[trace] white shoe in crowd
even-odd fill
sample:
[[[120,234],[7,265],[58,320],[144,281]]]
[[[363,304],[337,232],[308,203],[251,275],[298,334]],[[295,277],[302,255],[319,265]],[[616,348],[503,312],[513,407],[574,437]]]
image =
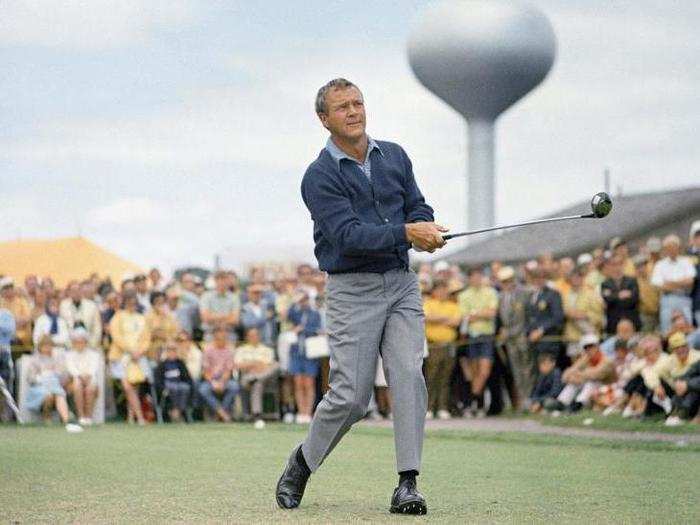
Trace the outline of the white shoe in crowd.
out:
[[[298,424],[310,424],[312,419],[311,416],[302,414],[297,414],[296,416],[295,423]]]
[[[437,414],[438,419],[443,420],[450,420],[451,418],[451,414],[446,410],[439,410]]]
[[[630,418],[635,416],[636,414],[635,412],[630,405],[627,405],[623,411],[622,413],[622,417],[625,418]]]
[[[75,424],[69,423],[65,425],[65,428],[68,433],[79,433],[84,431],[82,430],[84,430],[82,426]]]
[[[288,412],[284,414],[283,418],[283,422],[286,424],[293,424],[295,421],[295,416],[292,412]]]
[[[433,412],[431,411],[427,411],[425,419],[428,420],[433,420],[434,418]]]
[[[602,412],[602,415],[606,417],[617,413],[620,411],[618,407],[614,405],[612,405],[608,407]]]
[[[677,416],[673,415],[666,418],[664,425],[670,427],[674,427],[682,425],[684,423],[682,419]]]
[[[82,426],[91,426],[93,423],[92,419],[90,418],[79,418],[78,423]]]
[[[254,428],[257,430],[261,430],[265,428],[265,421],[261,419],[257,419],[254,424]]]

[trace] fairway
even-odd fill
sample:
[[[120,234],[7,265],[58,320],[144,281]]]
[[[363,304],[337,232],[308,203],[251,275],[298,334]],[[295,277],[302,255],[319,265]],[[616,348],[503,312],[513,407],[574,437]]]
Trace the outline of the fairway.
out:
[[[272,492],[289,449],[303,438],[305,428],[270,425],[262,432],[243,425],[198,424],[139,427],[113,424],[72,435],[57,427],[0,427],[0,506],[3,522],[269,522],[412,521],[418,519],[388,515],[388,502],[395,483],[393,437],[389,429],[361,427],[352,430],[321,469],[311,479],[301,508],[290,512],[277,509]],[[558,520],[569,522],[699,522],[698,504],[691,505],[700,459],[698,445],[680,448],[672,444],[626,443],[587,439],[535,436],[513,433],[490,434],[461,431],[428,431],[420,486],[428,499],[430,522],[522,522]]]

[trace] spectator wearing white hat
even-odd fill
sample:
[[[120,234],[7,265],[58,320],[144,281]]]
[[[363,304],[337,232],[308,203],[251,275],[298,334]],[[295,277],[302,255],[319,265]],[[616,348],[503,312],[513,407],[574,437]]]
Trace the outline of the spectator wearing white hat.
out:
[[[655,265],[651,279],[652,284],[658,288],[661,294],[660,303],[660,328],[665,334],[670,327],[672,311],[680,310],[688,319],[692,318],[692,301],[690,294],[693,287],[696,275],[696,269],[689,258],[680,255],[681,243],[678,236],[672,234],[664,238],[663,245],[666,256]]]
[[[585,334],[581,339],[582,353],[572,365],[563,373],[562,380],[566,384],[557,399],[565,408],[575,411],[583,407],[590,406],[593,397],[600,387],[614,381],[615,375],[613,362],[600,349],[598,336],[594,334]]]
[[[88,346],[88,332],[82,327],[71,331],[71,348],[66,355],[66,369],[71,378],[70,389],[73,396],[80,425],[91,425],[93,412],[99,389],[98,376],[101,354],[93,348]]]
[[[695,267],[696,273],[691,294],[695,326],[700,329],[700,220],[695,220],[691,226],[690,231],[690,236],[688,254]]]

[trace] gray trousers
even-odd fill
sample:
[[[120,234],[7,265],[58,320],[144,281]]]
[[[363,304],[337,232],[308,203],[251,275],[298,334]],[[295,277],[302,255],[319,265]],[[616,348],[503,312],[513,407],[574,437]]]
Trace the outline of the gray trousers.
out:
[[[250,388],[250,406],[251,414],[257,416],[262,415],[264,389],[266,382],[273,378],[277,377],[279,369],[279,364],[274,362],[264,372],[256,373],[247,373],[242,375],[240,382],[243,388]]]
[[[378,355],[381,351],[384,370],[393,400],[393,418],[397,471],[420,470],[427,400],[427,392],[422,370],[424,339],[424,316],[420,291],[415,272],[402,270],[393,270],[383,274],[363,273],[330,275],[327,287],[327,329],[329,337],[330,357],[329,389],[318,406],[302,449],[306,461],[312,472],[317,469],[353,424],[365,416],[373,389]]]

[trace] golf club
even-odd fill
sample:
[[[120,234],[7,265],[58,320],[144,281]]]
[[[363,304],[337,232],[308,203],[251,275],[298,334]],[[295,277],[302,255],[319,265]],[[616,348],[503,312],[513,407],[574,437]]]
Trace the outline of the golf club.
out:
[[[447,240],[458,237],[471,235],[496,230],[512,228],[536,224],[566,220],[581,219],[588,219],[593,218],[598,219],[606,217],[612,211],[612,201],[609,195],[604,192],[599,192],[594,195],[591,201],[591,205],[592,213],[588,214],[548,218],[529,221],[508,225],[504,225],[491,227],[459,233],[443,235],[442,239]]]
[[[13,398],[11,393],[9,391],[3,378],[0,376],[0,391],[5,398],[7,404],[14,413],[17,419],[17,421],[21,423],[19,410]]]

